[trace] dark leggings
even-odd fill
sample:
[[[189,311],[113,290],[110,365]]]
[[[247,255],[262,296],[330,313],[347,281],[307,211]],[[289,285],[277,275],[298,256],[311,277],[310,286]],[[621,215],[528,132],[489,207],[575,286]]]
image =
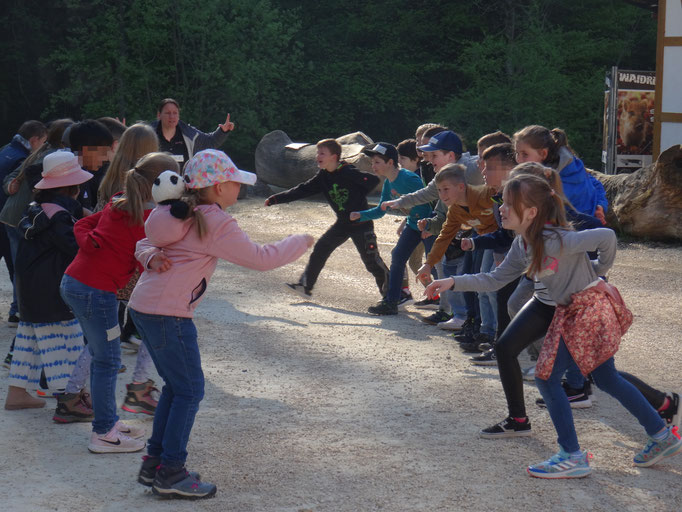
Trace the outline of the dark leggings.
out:
[[[497,325],[496,338],[500,338],[511,321],[507,305],[510,297],[518,285],[520,278],[518,278],[500,289],[496,292],[497,310]]]
[[[536,298],[531,298],[512,320],[497,341],[495,346],[499,373],[509,409],[509,416],[517,418],[526,417],[526,412],[524,399],[522,373],[518,360],[518,355],[536,339],[544,337],[554,315],[555,306],[544,304]]]
[[[517,359],[519,354],[536,339],[544,337],[551,322],[555,311],[555,306],[545,304],[534,297],[527,303],[511,321],[495,345],[499,372],[508,405],[510,417],[521,418],[526,417],[522,375],[520,366]],[[653,407],[658,410],[662,406],[666,394],[648,385],[636,377],[626,372],[619,372],[621,376],[636,387]]]

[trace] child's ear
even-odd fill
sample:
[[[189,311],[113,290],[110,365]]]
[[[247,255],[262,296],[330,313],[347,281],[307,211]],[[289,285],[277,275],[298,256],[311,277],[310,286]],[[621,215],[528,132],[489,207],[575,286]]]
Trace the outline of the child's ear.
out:
[[[537,207],[535,207],[533,206],[526,209],[526,213],[528,220],[533,220],[537,215]]]
[[[547,158],[548,154],[548,150],[547,148],[543,148],[539,150],[539,154],[541,157],[543,163]]]

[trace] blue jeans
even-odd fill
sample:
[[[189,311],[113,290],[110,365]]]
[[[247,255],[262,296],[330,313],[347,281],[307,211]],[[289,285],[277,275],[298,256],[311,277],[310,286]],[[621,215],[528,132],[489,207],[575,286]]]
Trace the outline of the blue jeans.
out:
[[[496,333],[497,323],[497,305],[496,292],[479,292],[478,295],[481,323],[480,332],[488,335],[494,338]],[[493,249],[488,249],[483,251],[480,270],[481,273],[491,273],[495,268],[493,253]]]
[[[90,378],[94,417],[92,428],[98,434],[106,434],[118,421],[115,391],[118,373],[121,365],[120,328],[118,322],[118,304],[115,293],[100,290],[86,285],[66,274],[62,278],[60,290],[62,298],[71,309],[81,325],[84,336],[87,340],[87,347],[92,356]]]
[[[191,318],[185,318],[144,314],[129,308],[129,313],[139,332],[164,383],[155,413],[152,435],[147,444],[149,456],[161,457],[162,464],[172,467],[184,466],[187,456],[187,446],[191,430],[201,401],[204,395],[204,379],[197,339],[197,331]]]
[[[452,314],[460,318],[467,318],[467,308],[463,292],[448,290],[444,293],[451,307]],[[462,274],[464,263],[464,256],[460,256],[459,258],[443,262],[443,271],[444,277],[448,277]]]
[[[575,362],[561,339],[552,372],[548,380],[543,380],[536,377],[537,386],[547,406],[549,413],[558,435],[558,443],[567,452],[575,452],[580,450],[574,425],[572,412],[566,395],[561,385],[561,378],[565,370]],[[657,412],[637,389],[616,371],[613,357],[591,372],[597,386],[620,402],[632,415],[636,417],[650,437],[665,428],[665,424]]]
[[[389,280],[388,291],[386,295],[386,300],[396,302],[400,299],[403,278],[405,270],[405,266],[410,256],[418,244],[422,242],[421,233],[406,225],[401,234],[392,252],[392,258],[389,273]],[[429,251],[433,243],[432,239],[428,244],[424,241],[426,252]]]

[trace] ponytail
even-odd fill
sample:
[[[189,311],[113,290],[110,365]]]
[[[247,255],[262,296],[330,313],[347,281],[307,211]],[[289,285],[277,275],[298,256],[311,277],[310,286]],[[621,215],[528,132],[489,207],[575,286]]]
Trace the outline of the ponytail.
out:
[[[567,136],[564,130],[560,128],[555,128],[550,131],[551,135],[555,142],[557,149],[557,153],[562,147],[566,147],[572,154],[575,154],[571,147],[569,146]]]
[[[207,232],[207,226],[205,218],[201,210],[197,208],[200,204],[205,204],[208,202],[207,197],[207,190],[213,187],[205,187],[207,188],[195,189],[186,188],[185,192],[179,200],[173,202],[171,206],[171,214],[175,217],[182,220],[191,219],[196,227],[199,238],[202,239]]]
[[[127,212],[130,216],[130,225],[142,225],[144,220],[145,203],[152,201],[151,188],[155,179],[165,170],[180,171],[177,163],[171,156],[164,153],[155,152],[145,155],[138,161],[133,169],[128,170],[125,176],[125,191],[123,195],[113,200],[112,207]]]

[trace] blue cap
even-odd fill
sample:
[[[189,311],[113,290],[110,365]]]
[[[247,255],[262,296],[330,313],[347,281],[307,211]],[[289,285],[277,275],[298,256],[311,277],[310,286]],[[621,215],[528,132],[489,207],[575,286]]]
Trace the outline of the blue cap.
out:
[[[431,137],[428,144],[419,147],[418,149],[423,152],[431,152],[439,150],[447,151],[451,151],[457,154],[463,154],[463,148],[461,140],[453,131],[447,130],[442,132],[438,133]]]

